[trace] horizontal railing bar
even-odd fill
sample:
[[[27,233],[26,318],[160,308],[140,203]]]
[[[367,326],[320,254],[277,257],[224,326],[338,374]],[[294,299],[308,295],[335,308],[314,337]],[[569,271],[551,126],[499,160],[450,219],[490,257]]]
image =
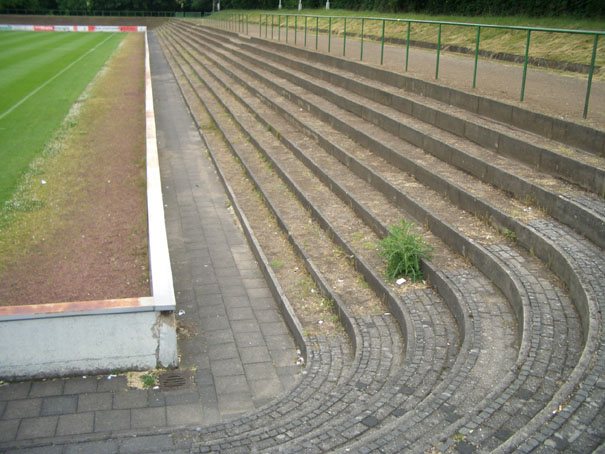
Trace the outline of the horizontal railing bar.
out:
[[[492,28],[501,29],[544,32],[557,33],[588,34],[586,35],[605,35],[605,30],[589,30],[567,29],[563,29],[539,27],[517,26],[492,24],[472,23],[443,21],[437,21],[414,19],[390,18],[373,17],[351,16],[310,15],[298,14],[262,13],[261,13],[261,16],[297,16],[301,17],[342,19],[347,18],[347,20],[354,19],[358,19],[396,22],[425,24],[446,25],[473,27]]]

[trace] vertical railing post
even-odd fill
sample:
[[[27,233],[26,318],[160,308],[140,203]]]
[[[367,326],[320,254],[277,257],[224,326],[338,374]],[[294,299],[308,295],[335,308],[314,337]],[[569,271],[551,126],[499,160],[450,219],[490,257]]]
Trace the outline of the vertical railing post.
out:
[[[278,41],[281,41],[281,15],[278,15]]]
[[[304,46],[306,49],[307,43],[307,22],[308,16],[305,16],[304,34]]]
[[[259,38],[262,38],[262,19],[263,15],[262,12],[259,16]]]
[[[385,19],[382,19],[382,30],[381,49],[381,57],[380,62],[381,66],[383,64],[384,48],[385,29],[385,25],[386,21]]]
[[[473,78],[473,88],[476,88],[476,79],[478,63],[479,47],[480,37],[481,27],[479,26],[478,25],[477,30],[476,46],[475,53],[474,71]]]
[[[319,20],[319,16],[316,16],[316,31],[315,48],[317,51],[318,47],[318,34]]]
[[[332,22],[332,18],[330,15],[329,20],[329,27],[328,44],[328,53],[330,53],[331,47],[331,32]]]
[[[406,73],[408,70],[409,53],[410,41],[411,25],[411,21],[408,21],[407,35],[406,44],[406,52],[405,69]]]
[[[276,16],[272,15],[271,18],[272,18],[272,22],[271,26],[272,24],[271,33],[271,40],[275,39],[274,38],[274,17]]]
[[[289,36],[289,17],[290,16],[286,15],[286,43],[288,43],[289,38],[288,34]]]
[[[439,69],[440,52],[441,42],[442,25],[440,22],[439,26],[438,35],[437,49],[437,53],[436,68],[435,79],[438,79]]]
[[[249,35],[249,16],[247,12],[246,15],[246,35]]]
[[[530,44],[531,30],[527,30],[527,38],[525,54],[524,62],[524,66],[522,80],[522,85],[521,92],[520,101],[524,101],[524,96],[526,81],[527,69],[529,50]]]
[[[295,45],[297,45],[297,20],[298,16],[296,14],[295,19]]]
[[[598,43],[598,39],[599,35],[595,34],[593,49],[590,67],[588,79],[588,83],[583,114],[583,118],[585,119],[587,118],[589,101],[591,89],[592,80],[594,69],[596,57]]]
[[[343,56],[346,56],[346,35],[347,19],[348,18],[344,17],[344,24],[343,43]]]
[[[360,61],[363,61],[363,49],[364,31],[364,26],[365,18],[362,18],[361,21],[361,37],[360,56]]]

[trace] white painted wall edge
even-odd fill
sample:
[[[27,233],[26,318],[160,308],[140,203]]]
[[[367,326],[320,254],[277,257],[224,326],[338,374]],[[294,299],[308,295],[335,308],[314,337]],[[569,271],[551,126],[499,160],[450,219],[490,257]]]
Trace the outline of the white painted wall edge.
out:
[[[159,163],[153,100],[148,41],[147,32],[145,32],[145,45],[146,129],[147,153],[147,192],[148,214],[149,246],[152,292],[155,308],[161,311],[174,310],[176,306],[165,222]]]

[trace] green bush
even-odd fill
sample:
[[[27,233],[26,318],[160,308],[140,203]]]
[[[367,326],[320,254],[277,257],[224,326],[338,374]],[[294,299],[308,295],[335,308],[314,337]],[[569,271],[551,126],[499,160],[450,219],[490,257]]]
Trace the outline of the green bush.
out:
[[[389,235],[380,242],[379,254],[386,257],[386,271],[388,280],[392,281],[399,277],[406,277],[414,281],[418,281],[423,279],[423,275],[420,265],[420,259],[430,259],[430,253],[432,249],[429,245],[425,243],[423,237],[412,232],[413,223],[402,220],[400,225],[395,225],[391,227]]]

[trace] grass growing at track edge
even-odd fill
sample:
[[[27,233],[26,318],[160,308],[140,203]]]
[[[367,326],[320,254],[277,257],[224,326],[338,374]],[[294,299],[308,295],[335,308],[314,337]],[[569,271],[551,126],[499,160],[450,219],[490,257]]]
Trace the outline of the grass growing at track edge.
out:
[[[5,203],[10,199],[34,160],[40,156],[45,146],[60,127],[71,107],[117,47],[125,34],[55,32],[51,33],[31,32],[0,32],[0,61],[4,62],[0,69],[0,93],[4,93],[0,100],[0,194],[0,211],[6,210]]]

